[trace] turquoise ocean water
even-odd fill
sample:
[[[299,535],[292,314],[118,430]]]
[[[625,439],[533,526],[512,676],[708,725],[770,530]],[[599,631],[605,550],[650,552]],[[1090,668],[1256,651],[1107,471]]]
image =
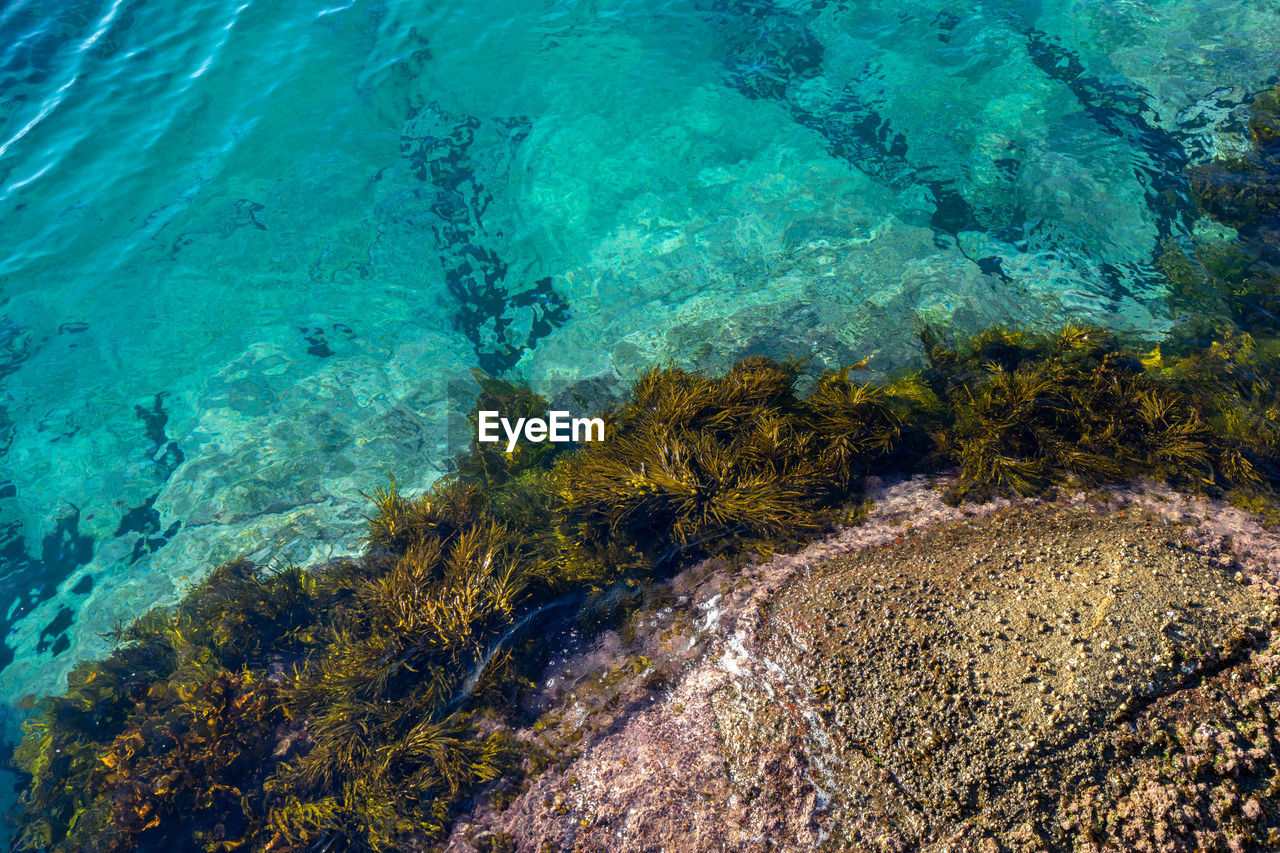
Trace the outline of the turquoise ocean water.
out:
[[[1056,323],[1070,316],[1155,335],[1169,325],[1165,283],[1151,263],[1161,244],[1217,228],[1196,216],[1183,177],[1186,166],[1239,148],[1246,101],[1280,69],[1280,2],[1208,0],[949,3],[748,0],[481,2],[12,0],[0,6],[0,607],[0,705],[59,690],[76,659],[104,652],[103,631],[177,595],[214,562],[245,551],[264,561],[313,561],[357,549],[364,491],[395,476],[412,491],[444,472],[477,367],[555,393],[575,379],[613,388],[655,362],[719,369],[743,354],[814,355],[818,365],[862,360],[887,371],[921,357],[911,327],[917,317],[975,329],[998,321]]]

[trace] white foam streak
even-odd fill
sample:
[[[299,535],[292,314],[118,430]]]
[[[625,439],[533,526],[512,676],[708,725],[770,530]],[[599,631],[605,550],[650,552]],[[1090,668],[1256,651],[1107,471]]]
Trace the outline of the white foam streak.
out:
[[[315,19],[318,20],[326,16],[342,12],[352,8],[355,4],[355,0],[351,0],[347,4],[342,6],[329,8],[321,11],[316,14]]]
[[[60,105],[64,98],[66,92],[78,79],[78,75],[73,77],[61,87],[48,99],[42,105],[39,113],[12,137],[0,145],[0,157],[4,156],[13,144],[19,141],[24,137]]]
[[[114,0],[114,1],[99,25],[97,30],[84,41],[79,48],[79,52],[87,52],[110,28],[124,0]]]
[[[228,43],[230,34],[244,11],[249,8],[252,2],[244,2],[235,9],[229,21],[221,28],[223,33],[227,34],[216,43],[211,51],[198,68],[189,75],[189,79],[197,79],[209,69]]]
[[[19,181],[8,186],[0,197],[0,201],[8,199],[11,194],[34,182],[46,173],[53,167],[54,163],[49,163],[32,175],[23,180]]]

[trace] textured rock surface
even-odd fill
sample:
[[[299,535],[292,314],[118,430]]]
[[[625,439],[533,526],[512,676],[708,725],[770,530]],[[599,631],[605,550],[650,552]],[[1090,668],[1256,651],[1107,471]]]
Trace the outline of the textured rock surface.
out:
[[[1008,511],[912,537],[902,543],[845,555],[797,576],[770,604],[760,652],[779,667],[775,700],[797,716],[796,732],[816,761],[815,782],[830,795],[834,809],[868,816],[882,830],[912,844],[946,841],[976,831],[1030,825],[1052,837],[1041,825],[1056,812],[1056,791],[1096,784],[1117,765],[1109,732],[1125,726],[1126,713],[1213,673],[1263,632],[1262,602],[1194,547],[1166,520],[1142,512],[1100,513],[1087,507],[1035,507]]]
[[[873,490],[874,508],[867,522],[799,552],[747,567],[700,565],[677,577],[634,622],[549,672],[532,701],[547,712],[523,737],[545,749],[546,761],[525,789],[501,792],[458,825],[448,845],[452,850],[1078,849],[1275,850],[1280,665],[1268,650],[1268,623],[1275,620],[1276,540],[1243,513],[1150,488],[1067,498],[1052,504],[999,502],[960,509],[944,506],[932,484],[920,480]]]

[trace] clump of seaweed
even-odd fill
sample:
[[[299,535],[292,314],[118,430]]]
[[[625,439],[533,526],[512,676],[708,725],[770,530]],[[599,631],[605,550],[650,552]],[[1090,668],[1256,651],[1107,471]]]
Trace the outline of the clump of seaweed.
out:
[[[584,447],[556,468],[562,512],[576,542],[606,542],[620,537],[661,563],[677,552],[696,554],[716,553],[740,542],[792,538],[817,529],[825,522],[822,511],[847,493],[857,464],[892,449],[899,428],[882,392],[868,385],[854,385],[844,373],[825,376],[809,399],[799,400],[794,390],[798,366],[756,357],[741,361],[723,377],[713,378],[674,369],[648,371],[636,384],[629,402],[609,415],[606,442]]]
[[[526,387],[476,371],[475,378],[480,387],[476,405],[468,417],[472,437],[468,450],[456,459],[458,477],[464,482],[478,486],[491,494],[522,474],[534,470],[545,470],[554,456],[561,451],[563,445],[550,442],[520,442],[508,453],[506,438],[494,443],[478,442],[479,412],[496,411],[512,421],[521,418],[545,418],[548,411],[547,401]]]
[[[271,668],[305,648],[317,598],[312,575],[294,567],[266,573],[242,559],[222,565],[173,610],[154,610],[116,634],[121,647],[106,661],[82,664],[71,674],[66,694],[41,701],[14,756],[15,764],[32,777],[19,805],[25,815],[14,847],[21,850],[233,849],[252,828],[253,814],[241,811],[242,799],[257,796],[275,761],[286,752],[279,745],[286,725]]]
[[[23,828],[18,850],[237,849],[304,850],[315,844],[372,850],[400,849],[407,839],[429,839],[442,830],[453,805],[476,785],[497,777],[513,756],[509,736],[499,723],[481,736],[476,720],[485,707],[501,704],[515,683],[501,639],[519,614],[558,589],[543,562],[489,512],[478,489],[454,481],[417,500],[406,499],[393,487],[376,493],[366,558],[309,572],[293,567],[266,573],[243,559],[222,566],[172,610],[156,610],[116,633],[120,648],[106,661],[84,664],[74,673],[67,695],[42,702],[14,759],[33,779],[22,800]]]
[[[943,450],[962,465],[957,496],[1003,492],[1027,496],[1064,484],[1092,485],[1147,476],[1199,491],[1256,485],[1260,479],[1254,463],[1259,447],[1243,443],[1243,434],[1214,426],[1222,423],[1219,401],[1193,390],[1197,383],[1186,372],[1181,378],[1143,362],[1137,353],[1123,348],[1115,336],[1097,328],[1069,325],[1054,335],[991,329],[954,348],[943,346],[932,332],[924,334],[934,368],[931,378],[941,398],[949,401],[950,423],[938,434]]]
[[[272,788],[289,794],[285,805],[271,816],[277,844],[306,845],[334,837],[367,849],[394,849],[402,833],[428,837],[442,830],[449,810],[464,792],[499,775],[510,751],[507,735],[501,730],[477,738],[468,699],[493,685],[484,680],[503,664],[498,641],[532,600],[542,598],[557,585],[536,555],[530,554],[508,528],[481,508],[476,488],[455,483],[415,502],[411,515],[417,520],[396,559],[350,587],[348,600],[326,623],[320,648],[292,678],[282,706],[289,718],[305,722],[312,747],[306,755],[280,769]],[[386,815],[368,813],[369,803],[386,801]],[[298,798],[304,794],[318,795],[309,803]],[[412,799],[399,795],[407,789],[417,793]]]
[[[1170,305],[1181,322],[1146,358],[1148,367],[1198,397],[1206,408],[1211,427],[1227,446],[1221,461],[1224,473],[1240,486],[1227,492],[1232,502],[1259,513],[1272,523],[1280,522],[1280,508],[1271,485],[1278,479],[1275,464],[1280,443],[1280,412],[1276,403],[1280,379],[1280,186],[1280,86],[1255,96],[1248,125],[1251,149],[1243,155],[1218,160],[1192,168],[1189,179],[1199,207],[1215,220],[1232,227],[1223,234],[1210,229],[1184,247],[1167,242],[1157,262],[1170,284]]]

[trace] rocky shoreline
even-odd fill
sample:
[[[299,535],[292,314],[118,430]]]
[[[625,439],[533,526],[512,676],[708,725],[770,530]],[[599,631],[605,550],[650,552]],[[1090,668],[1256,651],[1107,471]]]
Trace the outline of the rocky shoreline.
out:
[[[375,489],[360,557],[307,567],[225,562],[175,607],[158,609],[115,633],[112,656],[77,667],[64,694],[38,701],[12,763],[30,779],[14,811],[19,849],[437,850],[794,849],[1075,849],[1273,848],[1270,623],[1275,617],[1277,541],[1258,525],[1277,523],[1276,456],[1262,374],[1242,374],[1259,347],[1248,335],[1182,357],[1137,352],[1101,330],[1071,325],[1050,336],[995,328],[953,346],[922,328],[932,367],[876,385],[828,371],[799,393],[799,365],[750,357],[719,378],[669,368],[647,372],[605,417],[611,440],[563,450],[527,443],[510,453],[475,441],[453,475],[419,496]],[[540,418],[548,403],[527,388],[486,379],[476,409]]]
[[[624,629],[605,633],[588,651],[545,672],[537,699],[547,708],[536,725],[518,733],[541,757],[526,790],[496,790],[452,829],[448,850],[862,849],[1087,850],[1267,849],[1280,825],[1274,794],[1280,783],[1276,690],[1280,665],[1269,644],[1280,583],[1280,540],[1240,510],[1149,483],[1057,497],[951,506],[941,499],[950,478],[919,478],[891,484],[870,483],[868,519],[795,553],[743,567],[705,561],[676,576]]]

